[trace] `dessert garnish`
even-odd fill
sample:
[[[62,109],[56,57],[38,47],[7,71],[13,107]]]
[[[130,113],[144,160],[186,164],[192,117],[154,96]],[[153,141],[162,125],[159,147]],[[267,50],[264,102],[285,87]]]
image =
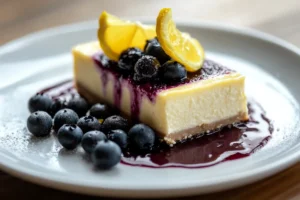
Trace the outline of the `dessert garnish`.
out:
[[[143,52],[140,49],[136,48],[129,48],[122,52],[119,58],[118,65],[119,68],[121,73],[132,73],[134,69],[135,63],[143,56]]]
[[[119,145],[119,147],[123,150],[125,150],[127,148],[128,144],[128,138],[127,134],[124,130],[118,129],[113,129],[115,130],[110,130],[108,133],[108,139],[114,142]]]
[[[142,56],[135,64],[134,69],[134,75],[133,80],[137,82],[148,82],[154,80],[158,75],[158,71],[160,67],[160,64],[158,60],[154,57],[149,55],[144,55],[146,56]]]
[[[132,47],[137,48],[141,50],[143,49],[145,45],[147,40],[155,37],[156,33],[155,26],[149,26],[136,22],[122,20],[117,17],[110,14],[104,11],[101,15],[99,21],[98,38],[100,42],[101,47],[107,57],[112,60],[117,61],[119,60],[121,53],[128,49]]]
[[[200,43],[196,39],[191,37],[188,33],[183,33],[178,30],[172,18],[172,12],[170,8],[163,8],[160,12],[157,18],[156,25],[156,31],[157,37],[163,49],[166,53],[168,55],[174,60],[180,63],[185,67],[187,71],[194,72],[201,68],[204,61],[204,50]]]
[[[94,149],[98,143],[99,141],[106,140],[107,138],[107,137],[103,132],[96,130],[92,130],[94,131],[90,131],[86,133],[85,133],[82,139],[81,144],[84,150],[89,154],[91,154]]]
[[[74,124],[65,124],[58,130],[57,135],[58,140],[62,146],[66,149],[71,150],[75,149],[80,143],[82,138],[83,134],[82,130],[76,125]]]
[[[162,81],[166,83],[176,83],[184,81],[187,77],[187,72],[183,66],[179,63],[175,61],[169,61],[165,63],[164,63],[160,69],[160,76]]]
[[[32,96],[29,100],[28,104],[28,108],[31,113],[37,111],[46,111],[46,112],[50,110],[52,105],[52,101],[49,96],[45,95],[44,95],[41,93],[37,93],[36,95]]]
[[[28,129],[34,136],[39,137],[46,136],[50,134],[52,127],[52,120],[51,116],[47,113],[43,111],[37,111],[35,112],[34,112],[28,117],[27,122],[27,127]]]
[[[121,159],[121,155],[122,153],[120,148],[116,143],[106,139],[107,140],[102,140],[98,142],[93,151],[92,150],[91,158],[96,168],[97,167],[99,169],[109,169],[113,167],[119,163]]]
[[[85,116],[87,111],[88,111],[89,108],[88,105],[87,101],[84,98],[80,97],[74,97],[76,98],[69,99],[71,100],[67,102],[66,107],[70,109],[75,111],[77,113],[79,117]]]
[[[155,132],[148,126],[144,124],[136,124],[129,130],[128,135],[128,141],[132,146],[132,148],[143,151],[149,151],[153,148],[155,141]]]
[[[101,130],[102,125],[100,123],[97,118],[94,117],[90,115],[89,116],[85,116],[80,118],[77,122],[77,124],[81,129],[83,132],[84,133],[94,130]]]
[[[118,164],[122,158],[153,155],[159,152],[164,153],[178,145],[187,144],[192,141],[203,140],[202,136],[208,133],[218,134],[223,128],[236,123],[246,123],[249,119],[246,95],[244,93],[244,83],[245,77],[237,72],[205,58],[205,52],[199,41],[188,34],[179,30],[173,20],[171,9],[165,8],[159,12],[156,22],[156,26],[145,25],[137,22],[123,20],[106,12],[102,13],[99,18],[98,41],[77,45],[72,51],[74,58],[74,76],[75,90],[69,89],[70,96],[67,100],[59,95],[50,97],[45,94],[34,95],[29,101],[28,106],[31,113],[27,121],[28,130],[35,136],[48,136],[52,130],[57,133],[58,142],[66,149],[75,149],[80,145],[91,159],[95,167],[101,169],[109,169]],[[241,137],[239,130],[234,126],[237,137]],[[124,159],[127,164],[133,161]]]
[[[156,58],[160,63],[161,64],[163,64],[168,61],[171,60],[170,56],[166,54],[164,50],[162,48],[159,42],[158,41],[157,37],[154,38],[150,40],[147,40],[146,44],[144,48],[144,52],[146,55],[150,55]]]
[[[94,116],[96,118],[101,120],[102,121],[106,118],[114,114],[115,111],[109,106],[105,104],[95,103],[97,104],[95,104],[91,107],[89,111],[89,115]]]
[[[128,131],[129,126],[128,121],[128,120],[118,115],[114,115],[105,119],[102,124],[102,129],[106,132],[110,131],[111,130],[122,129],[120,130]]]
[[[58,131],[64,124],[76,124],[79,119],[78,114],[74,111],[70,109],[61,109],[63,110],[59,110],[55,115],[53,119],[53,126],[54,130]]]

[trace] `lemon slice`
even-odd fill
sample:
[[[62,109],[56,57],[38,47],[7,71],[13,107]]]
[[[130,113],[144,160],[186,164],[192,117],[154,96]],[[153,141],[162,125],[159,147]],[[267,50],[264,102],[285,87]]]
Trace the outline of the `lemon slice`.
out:
[[[174,60],[180,63],[185,66],[186,70],[192,72],[199,70],[202,66],[204,59],[204,54],[205,56],[204,50],[200,43],[196,39],[192,38],[189,34],[180,32],[177,28],[172,18],[172,12],[170,8],[163,8],[160,12],[157,18],[156,25],[156,33],[159,41],[164,51]]]
[[[121,53],[125,50],[131,47],[136,47],[142,50],[146,44],[146,40],[154,38],[156,35],[156,31],[154,26],[150,26],[144,25],[138,22],[127,21],[119,19],[119,18],[108,13],[104,11],[100,16],[99,21],[98,38],[102,49],[106,55],[111,59],[117,61]]]

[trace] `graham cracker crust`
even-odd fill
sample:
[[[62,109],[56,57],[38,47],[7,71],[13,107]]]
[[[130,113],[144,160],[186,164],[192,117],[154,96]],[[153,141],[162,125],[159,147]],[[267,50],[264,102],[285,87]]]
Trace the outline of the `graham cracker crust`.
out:
[[[209,124],[202,124],[201,126],[197,126],[193,128],[188,129],[178,132],[166,135],[165,135],[163,139],[171,146],[179,142],[188,138],[192,138],[194,136],[211,132],[221,128],[232,124],[237,122],[246,121],[248,120],[248,114],[246,113],[239,113],[238,115],[227,119],[216,122]]]
[[[209,124],[203,124],[199,126],[181,131],[180,132],[172,133],[167,135],[157,132],[162,138],[165,142],[171,146],[172,146],[177,143],[188,138],[192,138],[194,136],[213,131],[223,127],[226,126],[230,125],[234,123],[243,121],[247,121],[249,117],[247,112],[243,112],[241,113],[240,113],[236,116],[223,120]],[[90,92],[77,82],[75,80],[75,87],[80,95],[87,99],[88,102],[92,104],[101,102],[102,103],[106,103],[112,106],[109,102],[106,102]],[[123,113],[120,114],[127,118],[129,117]]]

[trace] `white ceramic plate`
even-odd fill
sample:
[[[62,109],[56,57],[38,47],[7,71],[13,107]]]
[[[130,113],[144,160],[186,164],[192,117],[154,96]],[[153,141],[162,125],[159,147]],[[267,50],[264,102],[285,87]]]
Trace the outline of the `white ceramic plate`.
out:
[[[179,21],[181,29],[189,32],[200,40],[207,52],[207,57],[236,69],[247,76],[246,89],[249,96],[253,97],[263,106],[267,113],[274,122],[275,130],[272,138],[266,146],[250,156],[242,159],[225,162],[208,168],[196,169],[169,168],[157,169],[119,165],[111,171],[103,172],[94,172],[90,163],[83,160],[81,150],[69,153],[63,150],[54,138],[38,139],[31,137],[26,130],[26,120],[28,116],[27,105],[28,98],[39,89],[72,77],[72,58],[70,52],[71,47],[78,43],[96,39],[97,22],[89,22],[60,27],[40,32],[9,43],[0,48],[0,166],[2,170],[26,180],[54,188],[88,194],[119,197],[164,197],[192,195],[228,189],[250,183],[264,178],[280,171],[297,162],[300,154],[299,113],[300,87],[300,51],[296,47],[276,38],[256,31],[212,23]]]

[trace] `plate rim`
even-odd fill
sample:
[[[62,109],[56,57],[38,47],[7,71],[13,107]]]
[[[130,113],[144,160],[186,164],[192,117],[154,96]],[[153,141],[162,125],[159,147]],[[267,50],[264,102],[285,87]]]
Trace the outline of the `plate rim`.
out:
[[[86,183],[70,181],[63,179],[52,178],[26,168],[21,166],[17,166],[12,163],[0,161],[0,166],[1,170],[18,177],[41,185],[45,185],[53,188],[88,194],[93,194],[109,196],[130,197],[143,197],[145,192],[149,194],[154,191],[171,191],[173,192],[179,189],[192,191],[190,193],[182,195],[184,196],[196,194],[198,192],[192,190],[202,187],[208,188],[205,193],[233,188],[237,186],[241,186],[265,178],[285,169],[299,161],[300,157],[300,151],[295,151],[284,158],[275,161],[267,165],[244,172],[224,177],[218,180],[208,181],[204,182],[200,180],[168,184],[163,187],[158,188],[145,184],[138,187],[130,187],[129,185],[117,184],[116,183],[109,185],[95,187],[92,182]],[[180,19],[176,20],[178,24],[183,26],[198,27],[233,33],[266,41],[270,43],[275,44],[300,57],[300,49],[294,45],[284,40],[272,35],[250,28],[230,24],[211,21],[193,20]],[[81,30],[86,30],[96,28],[97,21],[91,20],[54,27],[35,32],[24,36],[6,43],[0,47],[0,55],[3,55],[31,42],[47,38],[47,37],[77,31],[79,26]],[[149,18],[137,17],[138,20],[149,23],[154,21]],[[160,197],[168,197],[176,195],[176,196],[182,196],[174,193],[165,195],[159,193]],[[121,196],[115,193],[108,193],[112,191],[118,191],[125,194],[125,196]],[[129,193],[135,190],[144,191],[140,194],[131,194]],[[10,156],[6,156],[0,152],[0,157],[5,157],[8,161]],[[294,150],[291,148],[286,151]],[[99,191],[94,191],[96,189]]]

